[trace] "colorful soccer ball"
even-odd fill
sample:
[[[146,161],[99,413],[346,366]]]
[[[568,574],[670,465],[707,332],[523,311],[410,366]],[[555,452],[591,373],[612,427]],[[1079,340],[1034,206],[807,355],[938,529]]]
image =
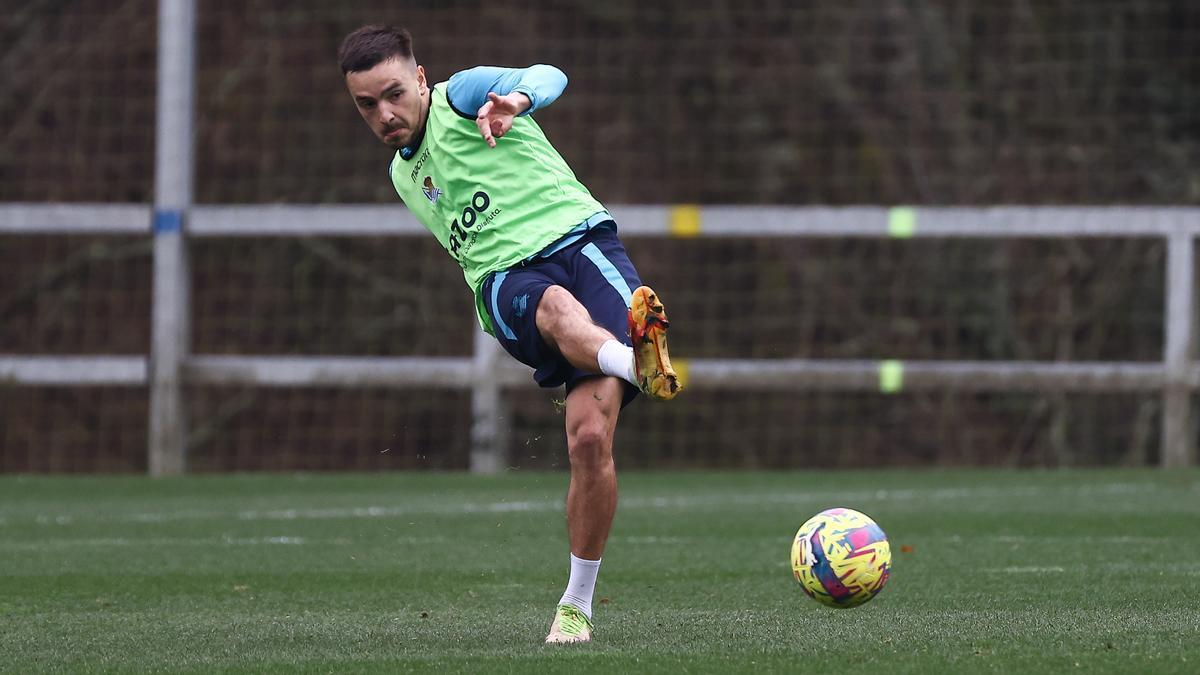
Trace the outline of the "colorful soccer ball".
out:
[[[889,575],[891,556],[889,542],[881,528],[869,517],[857,511],[844,508],[833,508],[821,512],[804,523],[796,534],[791,551],[791,559],[794,575],[806,594],[827,606],[845,608],[859,606],[872,598],[884,587]]]

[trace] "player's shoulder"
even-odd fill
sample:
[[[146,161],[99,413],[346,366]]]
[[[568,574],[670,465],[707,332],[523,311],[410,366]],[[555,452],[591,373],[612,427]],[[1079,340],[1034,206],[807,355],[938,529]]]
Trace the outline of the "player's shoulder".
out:
[[[445,81],[439,82],[431,87],[434,94],[431,98],[431,110],[448,111],[459,117],[474,121],[475,117],[474,110],[464,96],[461,87],[455,85],[453,76]]]

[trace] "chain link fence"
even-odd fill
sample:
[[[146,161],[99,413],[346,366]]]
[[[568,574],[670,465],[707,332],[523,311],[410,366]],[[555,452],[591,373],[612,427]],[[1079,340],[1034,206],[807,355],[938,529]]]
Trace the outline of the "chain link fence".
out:
[[[728,2],[353,2],[208,0],[198,3],[196,196],[199,203],[394,203],[386,151],[372,139],[350,103],[333,55],[343,34],[363,23],[396,23],[414,31],[417,55],[435,83],[469,65],[553,63],[571,77],[565,95],[537,119],[588,187],[605,203],[858,204],[1197,204],[1200,191],[1200,5],[1182,0],[1012,2],[869,0],[812,3]],[[626,242],[640,271],[671,304],[674,350],[689,357],[1159,361],[1163,352],[1163,242],[1148,238],[969,240],[641,239]],[[941,464],[1144,464],[1157,458],[1159,400],[1139,395],[1009,395],[695,392],[668,406],[634,405],[618,434],[618,460],[626,467],[775,467]],[[190,242],[193,353],[459,357],[470,353],[474,318],[459,271],[431,239],[352,237],[210,238]],[[0,15],[0,202],[151,202],[153,190],[156,8],[152,0],[32,0]],[[290,390],[190,387],[188,394],[192,469],[466,468],[469,450],[469,394],[448,391]],[[0,236],[0,354],[148,354],[152,244],[148,236]],[[147,393],[145,388],[15,388],[0,383],[0,471],[144,471]],[[528,468],[566,466],[560,418],[547,394],[524,388],[510,392],[512,464]]]

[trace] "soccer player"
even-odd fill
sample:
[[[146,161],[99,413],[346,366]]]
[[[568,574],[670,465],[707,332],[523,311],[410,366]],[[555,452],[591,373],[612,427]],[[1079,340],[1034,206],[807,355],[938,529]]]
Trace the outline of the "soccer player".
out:
[[[431,86],[413,54],[409,32],[387,26],[364,26],[345,37],[338,54],[346,85],[363,120],[383,143],[396,151],[390,166],[391,180],[401,199],[461,267],[474,296],[479,322],[513,357],[535,369],[534,378],[542,387],[566,386],[565,425],[571,471],[566,507],[570,555],[570,577],[545,641],[549,643],[587,642],[592,636],[591,607],[596,577],[616,507],[617,489],[612,443],[618,413],[640,392],[660,401],[673,398],[681,387],[668,357],[665,335],[669,323],[661,300],[641,282],[618,237],[612,217],[578,180],[529,114],[555,101],[566,85],[566,76],[554,66],[536,65],[521,69],[481,66],[456,73],[449,80]]]

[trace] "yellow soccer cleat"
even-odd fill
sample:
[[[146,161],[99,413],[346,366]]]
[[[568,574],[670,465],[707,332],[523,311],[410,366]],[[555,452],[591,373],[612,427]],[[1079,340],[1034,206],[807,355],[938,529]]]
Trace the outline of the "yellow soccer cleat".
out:
[[[559,604],[549,633],[545,640],[546,644],[561,644],[587,642],[591,640],[592,632],[592,624],[588,617],[580,609],[568,604]]]
[[[635,375],[639,389],[655,400],[671,400],[682,388],[679,379],[671,365],[667,349],[666,334],[669,325],[663,304],[653,290],[646,286],[642,286],[633,291],[629,313],[629,324],[630,336],[633,346],[635,365]]]

